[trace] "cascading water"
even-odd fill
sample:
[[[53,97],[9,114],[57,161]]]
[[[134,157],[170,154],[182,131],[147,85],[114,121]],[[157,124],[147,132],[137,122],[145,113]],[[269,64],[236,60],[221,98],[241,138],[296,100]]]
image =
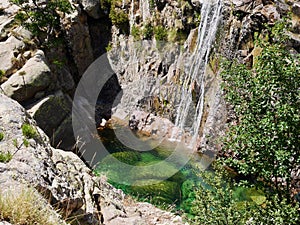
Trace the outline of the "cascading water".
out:
[[[189,147],[193,147],[197,138],[202,118],[204,105],[205,85],[206,68],[208,63],[210,51],[211,50],[216,33],[221,14],[222,0],[206,0],[202,2],[201,15],[201,19],[198,31],[197,44],[194,51],[190,61],[190,65],[189,69],[188,74],[184,79],[181,92],[181,100],[178,107],[176,116],[175,125],[181,129],[189,132],[193,137]],[[193,91],[196,83],[199,85],[198,99],[195,107],[193,100]],[[192,118],[192,123],[188,125],[187,121],[188,117]]]
[[[147,22],[150,17],[151,17],[150,10],[150,5],[148,0],[140,0],[140,4],[139,8],[140,8],[142,14],[143,22]]]

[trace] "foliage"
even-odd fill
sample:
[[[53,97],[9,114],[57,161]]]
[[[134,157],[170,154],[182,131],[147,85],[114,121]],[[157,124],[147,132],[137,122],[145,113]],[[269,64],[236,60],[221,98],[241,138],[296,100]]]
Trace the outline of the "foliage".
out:
[[[267,198],[263,192],[253,187],[252,188],[244,187],[242,183],[233,184],[230,178],[219,164],[215,169],[215,173],[209,172],[202,172],[200,174],[203,179],[203,184],[199,186],[198,190],[196,191],[195,198],[192,202],[192,206],[190,212],[190,220],[191,224],[224,224],[228,225],[235,224],[272,224],[276,225],[283,224],[299,224],[299,215],[296,208],[289,204],[285,201],[281,201],[276,195]]]
[[[128,32],[129,34],[129,21],[128,14],[121,8],[117,7],[117,2],[112,0],[110,10],[109,17],[111,20],[113,25],[114,25],[120,29],[127,34]]]
[[[40,224],[47,225],[54,225],[63,224],[54,212],[49,208],[51,207],[46,206],[46,202],[37,193],[33,188],[26,188],[19,191],[11,190],[4,193],[0,193],[0,220],[8,220],[10,223],[23,225],[27,224],[28,225]]]
[[[0,162],[3,163],[9,162],[12,158],[12,154],[9,152],[5,152],[7,153],[0,153]]]
[[[4,133],[0,132],[0,140],[1,142],[4,138]]]
[[[167,31],[165,27],[164,29],[164,27],[160,25],[154,28],[154,35],[156,40],[159,41],[166,41],[167,39]]]
[[[140,40],[140,37],[141,33],[139,29],[139,28],[134,25],[133,26],[131,30],[131,34],[134,38],[135,41]]]
[[[26,123],[24,124],[23,124],[21,128],[22,130],[23,135],[27,138],[29,139],[31,138],[35,138],[37,136],[37,132],[35,128],[31,125]]]
[[[28,140],[25,138],[23,139],[23,143],[25,147],[29,147],[29,145],[30,145]]]
[[[218,224],[245,224],[246,222],[251,216],[249,208],[250,208],[250,204],[247,202],[242,202],[238,205],[238,201],[234,198],[233,185],[227,181],[225,176],[221,169],[217,169],[214,173],[210,172],[201,172],[200,175],[203,180],[203,184],[199,186],[196,192],[194,202],[193,200],[190,214],[193,216],[190,221],[194,224],[215,224],[218,220]]]
[[[150,21],[149,23],[148,21],[148,24],[147,22],[143,28],[143,38],[147,40],[151,40],[153,36],[154,31],[153,26]]]
[[[33,35],[41,37],[42,33],[46,36],[44,41],[48,42],[51,36],[57,38],[61,32],[61,19],[66,13],[70,13],[72,10],[72,6],[68,0],[49,0],[46,2],[42,3],[35,0],[31,1],[27,0],[11,0],[11,2],[19,6],[20,8],[19,12],[15,17],[16,20],[20,22],[23,26],[33,33]]]
[[[5,74],[5,71],[1,70],[0,71],[0,82],[1,80]]]
[[[269,36],[273,38],[258,44],[262,49],[253,68],[249,69],[235,62],[231,63],[225,63],[222,75],[225,81],[223,85],[226,95],[227,100],[233,105],[238,118],[237,125],[231,127],[224,144],[224,149],[228,152],[232,152],[233,157],[226,160],[226,163],[235,168],[241,174],[248,176],[256,177],[258,181],[263,181],[262,186],[274,180],[276,191],[285,192],[286,196],[290,195],[292,177],[291,172],[300,162],[300,129],[300,81],[299,77],[300,71],[299,62],[295,55],[291,55],[288,50],[284,47],[285,39],[282,32],[278,30],[275,25]],[[286,184],[285,188],[279,180],[284,180]]]

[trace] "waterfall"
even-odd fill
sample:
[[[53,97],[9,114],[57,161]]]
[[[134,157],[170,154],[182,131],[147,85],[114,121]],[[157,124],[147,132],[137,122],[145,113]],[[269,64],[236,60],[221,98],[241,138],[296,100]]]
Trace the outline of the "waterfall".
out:
[[[134,24],[134,11],[135,9],[134,8],[135,0],[131,0],[131,4],[130,17],[130,28],[132,28]]]
[[[142,14],[143,22],[147,22],[151,16],[150,11],[150,7],[149,0],[140,0],[140,5],[139,7]]]
[[[201,16],[200,24],[198,28],[197,44],[193,53],[191,57],[189,69],[188,73],[184,79],[181,92],[181,100],[178,107],[176,116],[175,125],[181,129],[189,132],[193,137],[190,146],[193,147],[197,138],[202,118],[204,105],[205,85],[206,68],[208,63],[210,51],[215,38],[216,32],[221,14],[222,0],[216,0],[212,1],[206,0],[208,1],[202,1]],[[196,83],[200,86],[198,95],[198,99],[195,106],[192,95],[194,83]],[[190,125],[187,124],[187,119],[192,119],[192,124]]]

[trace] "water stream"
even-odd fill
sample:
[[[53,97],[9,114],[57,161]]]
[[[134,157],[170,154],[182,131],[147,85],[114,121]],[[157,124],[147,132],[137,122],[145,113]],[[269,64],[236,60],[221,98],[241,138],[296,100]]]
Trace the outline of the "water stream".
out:
[[[217,29],[221,14],[222,3],[221,0],[214,1],[203,1],[201,12],[201,19],[198,31],[198,35],[195,49],[191,57],[191,62],[187,76],[184,77],[181,93],[181,100],[176,115],[175,125],[180,128],[189,132],[193,137],[190,146],[192,147],[195,143],[199,130],[203,113],[205,89],[205,82],[206,70],[212,46],[216,35]],[[199,85],[198,99],[195,104],[193,97],[193,92],[196,84]],[[188,118],[192,118],[192,121],[188,121]]]

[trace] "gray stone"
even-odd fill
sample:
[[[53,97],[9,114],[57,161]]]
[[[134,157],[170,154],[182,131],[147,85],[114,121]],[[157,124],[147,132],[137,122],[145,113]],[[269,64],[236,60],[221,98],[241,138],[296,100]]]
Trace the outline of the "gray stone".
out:
[[[13,71],[13,70],[17,68],[17,64],[16,60],[14,60],[16,55],[20,52],[18,51],[25,47],[24,43],[18,39],[13,36],[11,36],[4,42],[0,42],[0,50],[1,48],[0,55],[0,70],[4,71],[6,75],[10,75]]]
[[[2,221],[1,220],[0,225],[12,225],[12,224],[6,221]]]
[[[10,97],[20,102],[27,100],[31,98],[38,92],[47,88],[51,82],[50,77],[50,70],[46,62],[43,51],[39,50],[35,54],[35,56],[28,60],[22,69],[15,73],[4,83],[1,86],[5,94]]]
[[[295,15],[300,16],[300,2],[295,2],[292,7],[292,11]]]
[[[33,105],[27,110],[30,115],[35,119],[39,127],[42,128],[45,133],[50,137],[52,136],[55,131],[63,121],[70,113],[71,112],[72,102],[70,98],[62,93],[60,90],[53,95],[48,96],[44,98],[37,103]]]

